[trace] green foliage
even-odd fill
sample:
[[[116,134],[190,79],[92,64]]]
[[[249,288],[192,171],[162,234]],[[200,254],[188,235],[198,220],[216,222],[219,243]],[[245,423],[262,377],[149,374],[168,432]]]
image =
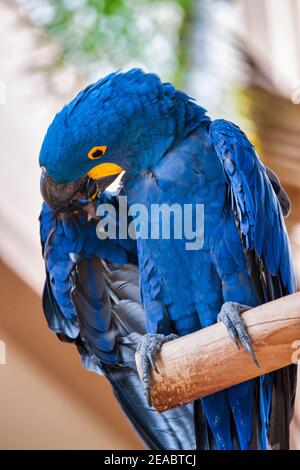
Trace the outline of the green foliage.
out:
[[[54,38],[58,41],[60,52],[51,66],[57,66],[67,61],[74,63],[84,74],[92,76],[101,68],[122,68],[136,65],[158,72],[168,79],[177,79],[177,83],[181,82],[187,66],[187,35],[192,17],[192,5],[196,3],[191,0],[17,0],[23,11],[32,23],[40,27],[47,37]]]

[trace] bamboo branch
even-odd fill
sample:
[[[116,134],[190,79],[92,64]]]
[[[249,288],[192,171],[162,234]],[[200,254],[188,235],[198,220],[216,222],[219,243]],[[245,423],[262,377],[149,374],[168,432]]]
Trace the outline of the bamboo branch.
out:
[[[157,359],[157,364],[160,374],[152,370],[151,383],[151,396],[152,404],[157,411],[162,412],[211,394],[260,375],[279,369],[292,363],[292,355],[296,352],[295,348],[300,349],[300,343],[293,343],[300,340],[300,292],[260,306],[243,313],[243,318],[253,342],[254,350],[261,368],[256,366],[243,348],[238,349],[230,338],[224,325],[219,323],[172,341],[163,345]],[[137,367],[139,371],[140,357],[137,352],[136,357]]]

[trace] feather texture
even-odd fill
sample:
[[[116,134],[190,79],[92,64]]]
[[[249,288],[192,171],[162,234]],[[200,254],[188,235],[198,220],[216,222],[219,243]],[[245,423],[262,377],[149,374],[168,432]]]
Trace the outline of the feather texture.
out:
[[[83,365],[89,370],[105,375],[110,382],[115,395],[128,418],[146,445],[151,449],[195,449],[195,437],[188,432],[193,421],[193,410],[191,405],[178,408],[161,415],[148,406],[141,383],[136,370],[134,357],[137,343],[145,332],[145,315],[141,304],[139,292],[139,275],[137,266],[126,262],[135,258],[135,244],[124,241],[126,248],[122,247],[123,241],[99,240],[96,236],[96,223],[90,223],[81,215],[56,216],[44,203],[40,218],[42,243],[47,275],[43,297],[43,307],[49,327],[56,332],[61,340],[74,343],[79,351]],[[117,204],[111,195],[102,195],[103,201],[111,200]]]
[[[257,298],[259,303],[270,301],[287,294],[295,292],[295,280],[288,237],[286,230],[280,205],[282,205],[286,215],[289,209],[289,201],[276,175],[261,163],[253,147],[245,135],[238,127],[227,121],[217,120],[210,125],[210,138],[223,165],[231,193],[232,208],[236,224],[241,236],[243,249],[247,263],[248,269],[255,288]],[[268,445],[268,438],[272,448],[281,449],[289,449],[289,428],[293,410],[296,382],[296,367],[293,365],[260,378],[259,395],[259,401],[261,428],[261,446],[266,449]],[[231,245],[231,251],[236,251],[235,245]]]
[[[230,301],[253,306],[293,292],[295,285],[289,243],[283,219],[289,210],[289,201],[275,174],[263,165],[244,133],[235,125],[223,120],[211,121],[205,110],[184,93],[175,89],[171,83],[162,83],[157,76],[134,69],[125,73],[117,72],[87,87],[58,113],[46,134],[40,154],[40,163],[56,183],[74,183],[88,173],[96,164],[87,157],[95,142],[108,148],[100,162],[118,164],[126,170],[124,189],[130,203],[143,203],[150,213],[153,205],[179,205],[181,210],[188,204],[191,220],[195,219],[198,204],[204,208],[204,229],[201,249],[188,250],[185,243],[192,240],[185,231],[181,237],[175,237],[175,226],[171,228],[170,237],[164,237],[162,226],[157,237],[140,238],[133,247],[131,240],[107,240],[100,242],[95,235],[95,227],[81,217],[58,219],[44,207],[41,223],[41,232],[47,271],[46,307],[52,310],[47,314],[48,322],[63,338],[75,338],[87,365],[104,364],[108,367],[117,367],[125,350],[118,344],[117,307],[138,313],[137,289],[132,287],[134,272],[124,271],[121,278],[119,265],[138,261],[142,301],[147,332],[185,335],[216,322],[223,302]],[[233,449],[264,449],[270,445],[276,448],[288,448],[288,430],[293,407],[295,381],[295,366],[244,383],[205,398],[195,405],[195,422],[197,426],[197,444],[204,448]],[[107,261],[105,270],[93,261],[95,257]],[[194,434],[190,426],[189,439]],[[175,214],[169,217],[174,222]]]

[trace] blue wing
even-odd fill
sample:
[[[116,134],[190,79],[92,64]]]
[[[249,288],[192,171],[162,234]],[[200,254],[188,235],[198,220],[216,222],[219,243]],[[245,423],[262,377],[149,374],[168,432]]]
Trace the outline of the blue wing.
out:
[[[217,120],[211,123],[209,131],[211,142],[215,149],[222,165],[228,184],[230,206],[242,243],[248,271],[259,302],[263,303],[288,294],[295,292],[295,278],[292,263],[290,247],[282,213],[281,205],[285,214],[289,212],[289,202],[285,193],[282,189],[276,175],[263,165],[245,134],[235,124],[222,120]],[[296,366],[290,366],[260,379],[260,405],[261,422],[268,427],[268,436],[272,446],[283,449],[289,448],[289,427],[292,414],[295,394],[296,376]],[[269,389],[266,385],[267,381],[273,383],[272,392],[271,411],[269,405]],[[231,244],[232,255],[234,256],[237,244]]]
[[[109,239],[102,241],[96,236],[96,223],[88,223],[84,214],[73,216],[67,215],[56,216],[44,203],[40,219],[41,235],[46,271],[46,281],[44,290],[43,301],[48,322],[50,328],[58,334],[73,339],[77,338],[80,332],[80,326],[78,322],[78,317],[71,294],[74,286],[77,266],[80,260],[91,260],[96,257],[120,264],[123,264],[128,261],[128,253],[119,243]],[[109,335],[111,319],[111,313],[107,305],[106,291],[103,286],[102,292],[98,291],[98,304],[95,298],[94,306],[98,308],[96,318],[85,318],[86,335],[91,345],[97,344],[97,355],[99,359],[112,364],[117,362],[118,358],[115,350],[114,337]]]
[[[141,304],[139,292],[139,276],[136,261],[136,246],[133,240],[99,240],[96,235],[96,225],[92,222],[88,223],[84,215],[57,215],[44,204],[40,218],[41,238],[47,275],[43,298],[44,311],[49,326],[62,340],[74,343],[79,351],[83,365],[88,369],[105,375],[110,382],[117,399],[136,430],[147,446],[152,449],[195,449],[194,435],[190,432],[193,421],[193,412],[191,406],[181,407],[163,414],[159,414],[147,405],[143,389],[136,370],[134,357],[138,339],[145,333],[145,316]],[[102,195],[102,201],[117,204],[116,198],[108,195]]]
[[[253,146],[242,131],[232,123],[222,120],[215,120],[210,127],[210,138],[223,166],[230,190],[231,202],[231,208],[234,214],[236,223],[242,238],[244,249],[248,259],[250,255],[255,257],[255,264],[259,264],[259,259],[264,265],[264,272],[268,278],[264,280],[262,276],[257,286],[259,298],[267,301],[279,296],[273,291],[276,287],[272,281],[271,277],[275,277],[278,290],[277,294],[285,294],[295,292],[295,278],[293,269],[289,242],[279,202],[267,173],[267,169],[258,158]]]

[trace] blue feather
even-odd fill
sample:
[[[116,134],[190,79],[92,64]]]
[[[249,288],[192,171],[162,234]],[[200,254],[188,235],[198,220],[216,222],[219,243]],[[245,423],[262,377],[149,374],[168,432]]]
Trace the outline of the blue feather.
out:
[[[197,105],[191,98],[168,83],[162,83],[157,76],[134,69],[126,73],[114,73],[87,88],[57,115],[47,131],[40,154],[40,162],[56,182],[71,182],[86,175],[96,164],[87,157],[90,150],[94,145],[107,145],[107,150],[100,162],[118,164],[126,170],[124,189],[130,203],[143,203],[150,209],[152,204],[191,204],[194,211],[197,203],[204,206],[204,241],[202,250],[185,250],[185,239],[139,239],[137,245],[142,297],[148,331],[166,334],[173,332],[184,335],[213,323],[224,302],[233,301],[253,306],[295,290],[295,283],[288,239],[278,201],[264,167],[246,136],[236,125],[223,120],[210,121],[204,108]],[[267,429],[271,407],[272,381],[268,374],[255,382],[251,381],[203,399],[202,406],[216,446],[221,449],[250,448],[252,435],[260,428],[259,448],[267,448]],[[95,227],[78,221],[74,227],[53,219],[53,214],[45,207],[41,229],[42,239],[45,246],[45,256],[54,294],[64,310],[66,319],[73,319],[74,313],[66,282],[73,274],[72,252],[89,260],[95,256],[124,264],[132,251],[130,245],[120,241],[99,241],[95,235]],[[96,338],[94,327],[103,328],[102,319],[89,313],[85,320],[85,330],[93,343]],[[111,347],[109,360],[113,360],[114,349],[109,337],[104,336],[102,350],[100,336],[94,346],[104,352]],[[258,402],[254,400],[254,389],[260,381]]]

